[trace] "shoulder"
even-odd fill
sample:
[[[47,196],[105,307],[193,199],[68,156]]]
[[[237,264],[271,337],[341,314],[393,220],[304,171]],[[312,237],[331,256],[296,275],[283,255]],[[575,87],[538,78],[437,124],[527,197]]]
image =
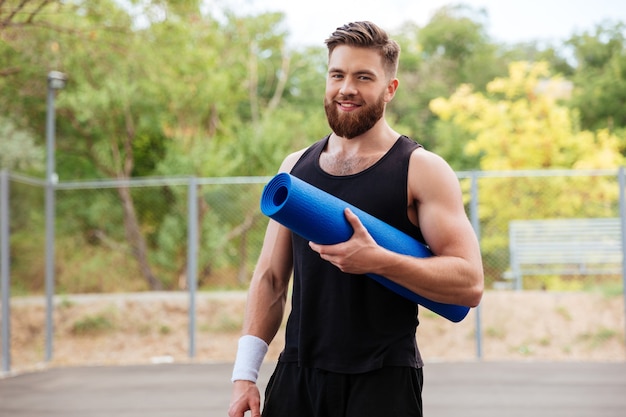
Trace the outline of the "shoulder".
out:
[[[287,156],[283,161],[279,170],[279,172],[290,172],[302,157],[306,154],[308,154],[317,143],[308,147],[292,153]]]
[[[306,151],[309,148],[305,148],[298,151],[292,153],[287,156],[283,161],[279,169],[279,172],[290,172],[297,162]]]
[[[460,193],[460,186],[456,174],[444,158],[432,152],[420,147],[412,152],[410,159],[409,165],[408,186],[411,193],[416,199],[421,200],[426,195],[432,193],[440,193],[441,191],[452,192],[456,195],[457,189]]]
[[[411,152],[409,170],[418,170],[424,174],[432,173],[449,174],[455,175],[452,169],[445,159],[438,155],[421,147],[420,147]]]
[[[287,156],[283,161],[279,170],[279,172],[290,172],[297,162],[301,159],[303,155],[315,149],[319,149],[319,147],[323,147],[326,145],[329,136],[326,137],[316,142],[309,146],[298,151],[292,153]]]

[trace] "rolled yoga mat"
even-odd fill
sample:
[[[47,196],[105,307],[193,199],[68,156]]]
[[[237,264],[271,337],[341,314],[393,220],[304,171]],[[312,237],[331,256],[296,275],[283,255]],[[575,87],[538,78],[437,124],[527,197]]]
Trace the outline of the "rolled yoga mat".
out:
[[[306,239],[319,244],[334,244],[346,241],[352,236],[353,230],[344,214],[344,209],[349,208],[357,215],[364,226],[380,246],[397,253],[423,258],[433,256],[432,252],[423,244],[405,233],[348,203],[288,173],[279,173],[265,185],[260,204],[262,213]],[[469,307],[431,301],[384,277],[376,274],[366,274],[371,278],[398,294],[454,322],[459,322],[468,314]]]

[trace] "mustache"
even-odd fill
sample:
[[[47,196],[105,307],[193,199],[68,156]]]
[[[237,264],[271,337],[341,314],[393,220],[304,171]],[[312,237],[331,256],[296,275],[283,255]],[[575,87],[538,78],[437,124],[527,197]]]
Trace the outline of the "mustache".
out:
[[[354,100],[356,96],[357,95],[352,94],[346,95],[342,94],[338,94],[340,95],[335,96],[335,100],[338,101],[356,101]]]

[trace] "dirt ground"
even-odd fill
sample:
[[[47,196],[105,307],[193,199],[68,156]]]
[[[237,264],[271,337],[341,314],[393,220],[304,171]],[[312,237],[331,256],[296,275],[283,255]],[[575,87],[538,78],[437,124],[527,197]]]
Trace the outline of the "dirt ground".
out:
[[[45,363],[45,306],[43,297],[13,298],[11,302],[11,371],[18,372],[57,366],[138,364],[165,362],[222,362],[234,360],[245,303],[245,293],[239,292],[199,293],[196,302],[196,318],[195,355],[190,359],[189,315],[189,296],[185,293],[148,293],[60,296],[55,298],[53,354],[52,360]],[[425,361],[467,361],[476,359],[478,350],[476,331],[478,321],[482,336],[480,347],[482,360],[626,361],[624,309],[623,297],[584,293],[490,291],[485,293],[477,318],[477,310],[473,310],[462,322],[454,324],[425,309],[421,310],[417,339]],[[283,345],[283,332],[279,331],[266,360],[275,360]]]

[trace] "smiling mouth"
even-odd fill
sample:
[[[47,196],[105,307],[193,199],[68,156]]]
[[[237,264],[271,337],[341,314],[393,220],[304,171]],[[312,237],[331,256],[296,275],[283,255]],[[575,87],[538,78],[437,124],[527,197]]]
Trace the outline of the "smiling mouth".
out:
[[[339,108],[343,109],[344,110],[353,110],[359,108],[361,105],[353,103],[337,102]]]

